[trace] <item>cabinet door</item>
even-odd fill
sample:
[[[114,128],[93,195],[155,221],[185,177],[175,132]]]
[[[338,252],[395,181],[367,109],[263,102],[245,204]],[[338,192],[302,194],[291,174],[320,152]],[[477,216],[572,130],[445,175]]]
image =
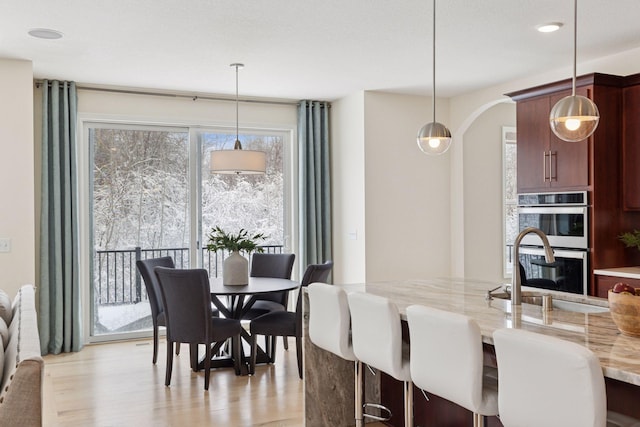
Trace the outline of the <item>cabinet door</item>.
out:
[[[619,282],[625,283],[635,288],[640,287],[640,279],[623,278],[614,276],[596,275],[596,297],[608,298],[608,290],[612,289],[615,284]]]
[[[640,111],[640,85],[625,88],[623,91],[623,139],[622,152],[623,174],[622,184],[624,209],[633,211],[640,210],[640,144],[637,142],[640,141]]]
[[[519,193],[542,191],[549,189],[550,164],[549,166],[548,148],[550,128],[549,123],[549,98],[545,96],[517,102],[517,187]]]
[[[576,142],[567,142],[560,139],[555,135],[547,122],[549,133],[550,169],[551,187],[555,189],[585,189],[589,184],[589,139]],[[571,94],[571,91],[563,91],[549,97],[550,105],[550,109],[562,98]],[[581,87],[576,90],[577,95],[588,97],[588,87]]]

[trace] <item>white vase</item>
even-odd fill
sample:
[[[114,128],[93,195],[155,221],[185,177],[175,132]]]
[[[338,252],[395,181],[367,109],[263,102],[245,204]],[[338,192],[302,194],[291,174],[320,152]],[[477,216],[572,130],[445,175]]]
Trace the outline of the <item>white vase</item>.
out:
[[[237,251],[233,251],[224,261],[223,266],[223,285],[248,285],[248,260]]]

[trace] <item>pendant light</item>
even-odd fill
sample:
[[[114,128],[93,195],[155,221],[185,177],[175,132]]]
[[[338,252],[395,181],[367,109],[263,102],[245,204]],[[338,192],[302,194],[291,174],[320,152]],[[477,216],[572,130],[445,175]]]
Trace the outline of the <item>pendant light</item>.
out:
[[[243,150],[239,138],[238,111],[238,70],[244,67],[244,64],[238,63],[234,63],[229,66],[235,67],[236,73],[236,96],[235,100],[236,106],[236,138],[233,150],[215,150],[211,152],[210,163],[210,171],[214,173],[223,174],[264,174],[266,171],[266,153],[261,151]]]
[[[433,70],[432,93],[432,101],[433,121],[423,126],[418,133],[417,138],[417,142],[420,149],[425,153],[431,155],[437,155],[445,153],[451,145],[451,134],[449,130],[446,126],[440,123],[436,122],[436,110],[435,106],[436,102],[435,78],[436,64],[435,60],[436,34],[435,25],[436,27],[436,0],[433,0],[433,26],[432,49],[432,64]]]
[[[555,104],[550,113],[550,125],[552,130],[557,137],[568,142],[575,142],[583,140],[592,135],[597,127],[599,122],[599,112],[595,103],[588,98],[576,95],[576,78],[577,34],[577,0],[574,0],[574,34],[573,57],[572,95],[563,98]]]

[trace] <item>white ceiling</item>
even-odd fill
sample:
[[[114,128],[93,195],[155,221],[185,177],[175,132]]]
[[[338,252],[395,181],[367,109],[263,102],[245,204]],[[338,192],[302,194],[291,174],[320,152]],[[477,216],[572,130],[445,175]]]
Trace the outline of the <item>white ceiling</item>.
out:
[[[245,63],[239,82],[241,97],[333,100],[361,90],[375,90],[422,94],[431,94],[431,62],[432,2],[422,0],[0,0],[0,57],[32,60],[35,78],[72,80],[80,83],[227,95],[235,92],[233,61]],[[572,70],[573,0],[440,0],[437,4],[437,95],[447,97],[556,69]],[[578,6],[578,62],[640,47],[640,0],[580,0]],[[30,37],[27,30],[44,27],[61,31],[65,36],[58,40],[43,40]],[[549,34],[538,33],[534,26],[553,21],[566,23],[559,32]]]

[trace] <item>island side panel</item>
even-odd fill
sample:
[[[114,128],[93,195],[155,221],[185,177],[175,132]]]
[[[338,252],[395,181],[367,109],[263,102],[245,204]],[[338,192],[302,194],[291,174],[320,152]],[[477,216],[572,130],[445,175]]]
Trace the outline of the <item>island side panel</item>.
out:
[[[308,337],[308,324],[309,310],[308,297],[306,290],[303,297],[304,305],[304,319],[303,323],[304,331],[304,372],[305,390],[304,397],[305,427],[343,427],[355,425],[354,396],[354,362],[347,361],[314,345]],[[364,368],[365,382],[365,402],[380,403],[380,378],[372,375],[368,369]]]

